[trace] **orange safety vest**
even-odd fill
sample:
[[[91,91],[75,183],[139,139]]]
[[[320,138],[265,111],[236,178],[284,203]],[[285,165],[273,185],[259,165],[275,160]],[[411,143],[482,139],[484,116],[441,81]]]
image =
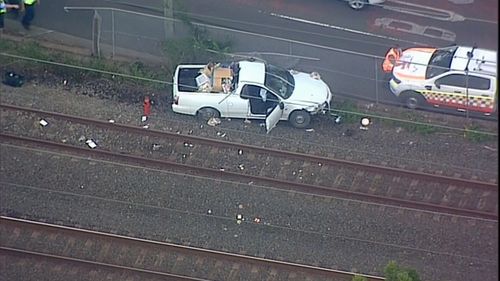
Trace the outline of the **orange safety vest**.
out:
[[[390,73],[398,60],[400,59],[401,55],[401,50],[398,48],[391,48],[387,53],[383,62],[382,67],[383,71],[387,73]]]

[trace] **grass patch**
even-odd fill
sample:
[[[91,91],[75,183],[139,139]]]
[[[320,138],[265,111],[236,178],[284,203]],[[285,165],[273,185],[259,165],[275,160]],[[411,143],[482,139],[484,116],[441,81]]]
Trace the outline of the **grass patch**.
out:
[[[480,127],[476,125],[473,125],[469,126],[465,126],[463,136],[468,140],[475,143],[480,143],[487,142],[495,140],[497,136],[488,133],[482,132]]]

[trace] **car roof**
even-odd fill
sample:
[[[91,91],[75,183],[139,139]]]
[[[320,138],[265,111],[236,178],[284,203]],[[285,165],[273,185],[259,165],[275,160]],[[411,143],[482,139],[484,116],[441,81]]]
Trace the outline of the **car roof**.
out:
[[[478,73],[483,74],[496,76],[497,70],[497,55],[496,51],[478,48],[459,46],[456,51],[450,67],[453,70],[466,70],[466,66],[469,71]],[[469,62],[468,53],[472,51],[472,56]]]

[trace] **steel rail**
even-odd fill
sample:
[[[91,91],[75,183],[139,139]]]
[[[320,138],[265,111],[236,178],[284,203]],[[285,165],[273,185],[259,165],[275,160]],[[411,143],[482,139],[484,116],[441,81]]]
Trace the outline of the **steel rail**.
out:
[[[0,216],[0,222],[4,225],[23,228],[27,226],[46,229],[54,231],[68,233],[71,235],[84,235],[96,237],[101,237],[105,239],[118,241],[124,243],[134,243],[144,247],[153,245],[167,251],[173,251],[180,252],[192,255],[199,255],[210,258],[234,261],[240,263],[253,264],[257,266],[267,267],[272,266],[291,271],[295,271],[306,272],[311,274],[344,278],[348,277],[350,279],[355,275],[366,277],[368,281],[378,281],[385,280],[385,278],[376,276],[338,270],[316,266],[284,261],[274,260],[265,258],[202,248],[152,240],[115,234],[98,231],[53,224],[5,216]],[[85,262],[90,263],[87,261],[43,253],[16,249],[10,249],[6,247],[0,247],[0,249],[22,251],[54,258],[62,258],[69,260]],[[142,269],[112,265],[114,267],[148,273],[166,275],[164,272],[151,271]],[[89,262],[91,263],[103,266],[108,266],[108,264],[97,262]],[[205,280],[189,277],[184,279],[187,280]]]
[[[321,163],[335,166],[348,167],[354,169],[361,169],[372,172],[396,176],[405,176],[410,178],[452,185],[464,186],[487,190],[498,190],[498,183],[487,182],[453,177],[408,170],[397,168],[380,166],[376,165],[363,163],[308,154],[261,147],[245,144],[237,144],[232,142],[170,132],[150,129],[124,124],[112,123],[100,120],[35,109],[4,104],[0,104],[0,108],[8,110],[15,110],[28,112],[42,115],[45,117],[50,117],[63,118],[71,121],[94,126],[121,131],[154,136],[179,140],[184,141],[189,140],[190,142],[239,149],[245,149],[257,153]]]
[[[475,210],[465,209],[423,202],[414,201],[384,196],[329,187],[320,186],[277,179],[273,178],[250,175],[234,172],[195,166],[169,161],[147,158],[128,154],[111,152],[106,150],[85,148],[51,141],[18,136],[2,133],[0,133],[0,139],[2,142],[9,141],[26,143],[33,146],[41,146],[58,151],[64,151],[75,155],[87,157],[93,157],[97,159],[111,159],[116,160],[133,165],[140,165],[144,167],[158,168],[171,171],[174,170],[186,174],[201,175],[218,179],[222,178],[227,179],[232,179],[244,183],[252,182],[283,190],[292,190],[309,194],[314,194],[326,196],[346,198],[372,202],[382,204],[443,213],[494,220],[498,220],[498,214],[494,213]]]

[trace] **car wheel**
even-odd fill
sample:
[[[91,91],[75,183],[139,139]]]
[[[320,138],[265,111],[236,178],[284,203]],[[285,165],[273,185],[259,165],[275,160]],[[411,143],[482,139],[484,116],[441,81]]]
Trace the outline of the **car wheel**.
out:
[[[219,118],[220,116],[220,115],[219,111],[213,108],[210,108],[206,107],[208,108],[203,108],[197,111],[197,117],[203,121],[207,121],[211,118]]]
[[[310,123],[311,117],[309,113],[303,110],[299,110],[291,113],[289,117],[289,121],[293,127],[298,128],[306,128]]]
[[[426,102],[424,97],[420,94],[416,92],[407,92],[402,94],[402,96],[404,100],[405,106],[410,109],[415,109],[422,108],[425,104]]]
[[[349,0],[348,3],[351,8],[355,10],[358,10],[363,8],[366,3],[366,1],[364,0]]]

